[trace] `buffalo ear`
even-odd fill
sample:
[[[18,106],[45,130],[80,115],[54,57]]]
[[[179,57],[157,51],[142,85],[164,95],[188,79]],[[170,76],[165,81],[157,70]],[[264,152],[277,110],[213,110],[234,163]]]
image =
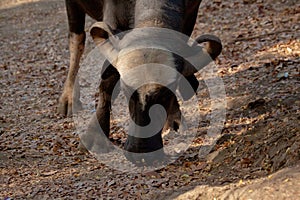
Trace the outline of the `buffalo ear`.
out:
[[[217,36],[208,34],[204,34],[206,35],[202,35],[196,38],[195,41],[200,44],[204,42],[207,42],[208,44],[206,48],[205,48],[208,54],[209,52],[210,57],[214,60],[221,54],[222,48],[222,44],[221,40]]]
[[[192,47],[191,48],[191,55],[186,58],[185,57],[184,66],[182,72],[181,72],[183,76],[187,77],[192,75],[200,70],[207,65],[212,61],[213,61],[210,55],[205,48],[204,48],[200,46],[196,45]]]
[[[117,40],[117,39],[114,32],[110,26],[103,22],[95,22],[90,29],[90,33],[93,39],[97,45],[101,44],[101,43],[110,38],[110,39]],[[115,40],[114,42],[116,42]]]
[[[222,50],[222,45],[221,40],[217,37],[213,35],[201,35],[195,39],[196,45],[191,46],[191,54],[187,59],[184,64],[184,67],[182,73],[185,77],[190,76],[197,72],[204,67],[217,58],[221,52]],[[204,43],[205,41],[209,44],[204,48],[198,45],[199,44]]]
[[[106,57],[108,61],[112,64],[116,61],[118,55],[119,49],[118,51],[119,38],[115,35],[116,33],[112,29],[110,26],[103,22],[95,22],[90,29],[90,33],[96,45],[101,45],[99,49],[102,54]]]

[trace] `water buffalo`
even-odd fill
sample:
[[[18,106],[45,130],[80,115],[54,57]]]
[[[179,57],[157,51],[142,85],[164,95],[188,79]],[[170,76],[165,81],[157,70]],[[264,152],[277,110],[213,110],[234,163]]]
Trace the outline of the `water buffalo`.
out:
[[[86,14],[98,21],[89,31],[96,44],[100,44],[108,38],[121,32],[138,28],[152,27],[169,29],[190,36],[193,30],[196,21],[198,10],[201,0],[65,0],[67,10],[69,30],[70,66],[63,92],[59,100],[58,113],[65,115],[72,115],[72,105],[79,103],[79,92],[74,90],[75,80],[79,67],[79,62],[84,49],[85,37],[84,27]],[[141,80],[153,76],[157,79],[161,78],[166,79],[176,87],[180,81],[174,74],[164,74],[154,73],[137,75],[133,77],[126,77],[126,70],[128,70],[144,64],[156,63],[158,64],[172,66],[187,79],[192,88],[196,90],[198,86],[198,82],[194,75],[197,71],[195,68],[191,67],[189,63],[179,56],[166,51],[160,50],[146,49],[144,50],[134,51],[124,56],[119,56],[116,63],[110,63],[109,67],[102,73],[102,80],[99,89],[100,96],[96,112],[97,116],[95,120],[99,123],[105,135],[108,137],[110,128],[110,116],[112,92],[120,79],[126,78],[126,84],[122,84],[122,89],[126,94],[126,91],[131,91],[129,99],[129,109],[131,117],[136,124],[140,126],[145,126],[150,123],[149,111],[153,105],[160,104],[166,110],[167,116],[166,125],[176,130],[179,128],[181,115],[179,105],[173,92],[163,85],[157,84],[147,84],[135,89],[132,85],[136,80]],[[135,129],[136,133],[128,135],[125,145],[126,152],[145,153],[156,151],[162,149],[163,145],[161,129],[155,134],[148,137],[139,137],[139,130]],[[214,59],[221,53],[222,46],[220,40],[216,37],[209,35],[204,35],[196,39],[198,43],[207,42],[205,51]],[[108,56],[116,47],[112,44],[108,43],[105,48],[109,48],[106,52]],[[190,94],[184,95],[184,88],[178,88],[184,98],[190,98]],[[141,159],[130,156],[126,156],[129,160],[134,161]],[[86,141],[85,146],[93,145]],[[130,41],[127,46],[131,45]],[[156,119],[160,119],[158,115]]]

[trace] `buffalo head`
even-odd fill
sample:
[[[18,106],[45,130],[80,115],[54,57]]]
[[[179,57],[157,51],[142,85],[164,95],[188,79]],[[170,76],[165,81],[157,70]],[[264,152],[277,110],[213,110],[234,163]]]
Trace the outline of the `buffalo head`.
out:
[[[171,32],[165,29],[161,32],[154,29],[135,29],[121,36],[106,24],[102,22],[97,22],[92,27],[90,32],[96,44],[101,44],[100,51],[115,68],[120,75],[121,87],[129,101],[129,109],[132,121],[133,122],[125,145],[125,150],[130,153],[126,154],[128,159],[132,161],[145,160],[148,162],[156,161],[158,156],[163,156],[163,143],[161,134],[164,127],[170,127],[176,130],[180,127],[181,115],[179,105],[174,91],[178,88],[184,100],[191,97],[199,86],[194,74],[195,73],[214,59],[221,53],[222,46],[220,41],[217,37],[209,35],[204,35],[197,38],[196,43],[208,42],[206,49],[196,44],[189,44],[186,38],[179,36],[173,36]],[[186,79],[190,85],[191,90],[181,85],[182,79]],[[165,40],[160,40],[162,35]]]

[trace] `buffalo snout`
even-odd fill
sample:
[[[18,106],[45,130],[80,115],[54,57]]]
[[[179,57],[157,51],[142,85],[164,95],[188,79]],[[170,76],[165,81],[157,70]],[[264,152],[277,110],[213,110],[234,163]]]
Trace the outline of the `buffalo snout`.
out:
[[[132,136],[129,135],[125,144],[125,155],[128,160],[137,165],[154,165],[154,164],[164,160],[166,156],[163,149],[163,144],[161,136],[161,134],[160,133],[148,138],[139,138]]]

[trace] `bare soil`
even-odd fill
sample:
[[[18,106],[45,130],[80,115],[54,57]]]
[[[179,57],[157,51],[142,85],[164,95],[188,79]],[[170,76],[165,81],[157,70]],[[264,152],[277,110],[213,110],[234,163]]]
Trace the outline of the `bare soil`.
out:
[[[209,122],[204,119],[200,122],[199,133],[191,148],[174,163],[154,172],[139,174],[129,174],[110,169],[90,155],[78,151],[77,146],[79,141],[72,118],[62,118],[56,114],[57,101],[67,74],[68,64],[67,20],[64,2],[55,0],[32,1],[23,0],[19,1],[1,1],[0,6],[0,28],[1,34],[0,73],[0,199],[161,199],[300,199],[300,124],[300,57],[300,3],[295,0],[254,0],[203,1],[200,9],[194,36],[206,33],[214,34],[220,37],[224,45],[222,54],[217,62],[219,66],[218,74],[225,83],[227,100],[226,121],[220,138],[213,150],[204,160],[197,158],[202,135],[206,133]],[[200,82],[203,89],[198,95],[201,109],[209,114],[210,104],[208,91],[204,83]],[[118,133],[113,125],[113,139],[123,141],[124,134]],[[95,46],[88,37],[85,56]],[[93,21],[88,17],[86,27],[90,27]]]

